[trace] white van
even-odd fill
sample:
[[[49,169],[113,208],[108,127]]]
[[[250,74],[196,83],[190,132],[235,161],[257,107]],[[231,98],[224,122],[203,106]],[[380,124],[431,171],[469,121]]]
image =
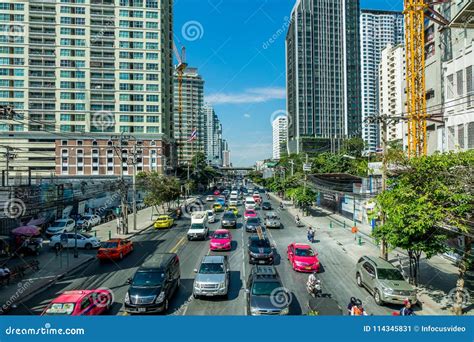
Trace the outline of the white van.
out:
[[[208,221],[208,216],[207,211],[200,211],[196,212],[193,212],[191,218],[191,224],[190,228],[187,233],[187,239],[189,240],[200,239],[205,240],[209,234]]]
[[[232,205],[237,206],[239,202],[238,197],[238,195],[231,194],[231,195],[229,199],[229,205]]]
[[[256,209],[256,203],[253,197],[246,197],[245,200],[245,209],[247,210],[252,209]]]

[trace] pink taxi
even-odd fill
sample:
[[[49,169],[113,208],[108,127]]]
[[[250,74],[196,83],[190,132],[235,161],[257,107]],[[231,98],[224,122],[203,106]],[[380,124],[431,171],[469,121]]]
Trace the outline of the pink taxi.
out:
[[[232,237],[231,233],[227,230],[223,229],[220,229],[215,231],[211,238],[210,243],[210,249],[211,251],[222,250],[231,250],[232,246]]]
[[[76,290],[64,292],[55,299],[46,307],[42,313],[42,315],[68,315],[72,316],[87,315],[98,315],[103,314],[110,308],[113,303],[113,296],[110,290],[106,289],[97,289],[95,290]]]

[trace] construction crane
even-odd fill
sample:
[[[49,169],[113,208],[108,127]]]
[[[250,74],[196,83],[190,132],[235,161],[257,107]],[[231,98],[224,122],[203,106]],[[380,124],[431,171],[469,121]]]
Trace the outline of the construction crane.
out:
[[[433,20],[442,26],[450,24],[432,6],[449,2],[450,0],[435,1],[431,0],[405,0],[404,4],[406,51],[407,110],[408,122],[408,157],[415,157],[427,154],[427,121],[430,117],[427,112],[426,103],[425,80],[425,19]]]
[[[176,72],[177,76],[178,86],[178,131],[180,136],[180,140],[182,132],[182,123],[183,103],[182,96],[183,76],[185,71],[187,67],[185,49],[183,45],[181,49],[181,55],[179,52],[177,46],[173,43],[173,50],[178,63],[175,67]],[[179,145],[179,141],[177,141],[178,146]]]

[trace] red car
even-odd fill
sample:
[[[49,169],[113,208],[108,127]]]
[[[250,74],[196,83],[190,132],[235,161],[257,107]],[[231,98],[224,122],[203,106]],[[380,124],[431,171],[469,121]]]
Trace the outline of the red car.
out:
[[[72,316],[95,315],[99,315],[105,313],[113,303],[113,296],[110,290],[104,289],[98,289],[94,290],[81,290],[67,291],[61,294],[48,305],[43,312],[42,315],[68,315]]]
[[[210,243],[210,249],[211,251],[222,250],[231,250],[232,246],[232,236],[230,232],[228,230],[224,229],[219,229],[214,232],[214,233],[211,238]]]
[[[115,260],[119,259],[120,260],[133,251],[133,243],[131,240],[127,240],[116,238],[117,239],[112,239],[102,243],[99,249],[97,254],[97,258],[102,261],[103,260]]]
[[[244,218],[246,219],[250,218],[254,218],[257,217],[257,213],[256,211],[252,209],[247,209],[249,210],[245,210],[244,214]]]
[[[214,193],[214,195],[218,196],[219,194],[220,196],[220,191],[219,190],[215,190]]]
[[[320,264],[318,258],[318,254],[313,251],[310,245],[304,244],[293,243],[288,245],[287,254],[288,259],[292,266],[295,271],[306,272],[310,273],[313,272],[319,272]]]

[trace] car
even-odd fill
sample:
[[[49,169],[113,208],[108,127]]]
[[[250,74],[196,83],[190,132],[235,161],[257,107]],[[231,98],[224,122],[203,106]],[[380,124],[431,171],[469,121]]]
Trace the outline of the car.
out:
[[[207,210],[208,220],[209,223],[215,223],[216,221],[216,216],[213,210]]]
[[[58,249],[65,248],[74,248],[76,245],[76,235],[77,237],[77,247],[86,249],[99,248],[101,243],[100,240],[93,236],[83,233],[73,234],[75,233],[63,233],[56,235],[52,236],[49,244],[50,248]]]
[[[198,239],[205,240],[209,234],[208,221],[207,211],[198,211],[192,213],[191,220],[191,224],[189,229],[187,233],[187,237],[188,241]]]
[[[236,228],[237,226],[237,218],[233,211],[228,211],[226,212],[225,212],[221,220],[221,224],[223,228]]]
[[[273,266],[254,266],[251,270],[247,282],[246,290],[247,296],[247,314],[252,316],[269,315],[288,315],[292,297],[291,293],[289,293],[283,285],[280,277],[275,267]]]
[[[246,210],[255,209],[257,208],[257,204],[253,198],[254,197],[246,197],[245,200],[245,208]]]
[[[233,197],[231,196],[229,200],[229,202],[228,200],[230,206],[238,206],[239,202],[238,198],[237,197]]]
[[[105,289],[86,290],[75,290],[63,292],[48,305],[44,310],[41,315],[52,315],[56,316],[61,315],[75,316],[96,315],[100,315],[106,313],[113,303],[113,296],[110,290]]]
[[[210,195],[206,197],[206,201],[209,202],[213,202],[214,200],[214,196]]]
[[[226,211],[230,211],[234,213],[235,216],[238,216],[239,212],[239,211],[237,207],[233,205],[229,205],[226,209]]]
[[[220,196],[218,197],[217,197],[215,201],[223,206],[225,206],[226,202],[226,201],[225,197]]]
[[[293,270],[303,272],[319,272],[320,268],[320,264],[318,258],[318,254],[314,252],[310,245],[306,244],[292,243],[288,245],[287,252],[287,257],[289,261],[292,266]]]
[[[213,194],[216,196],[220,195],[220,191],[219,190],[215,190]]]
[[[281,228],[281,224],[280,219],[276,213],[274,212],[268,212],[265,216],[264,220],[264,224],[266,228]]]
[[[229,190],[227,189],[223,191],[222,193],[226,198],[229,194]]]
[[[59,219],[53,222],[51,226],[46,229],[46,235],[51,236],[61,234],[66,232],[70,232],[74,231],[75,227],[75,222],[73,219],[69,218],[67,219]]]
[[[274,264],[274,256],[273,247],[268,238],[264,236],[253,235],[249,237],[248,242],[248,248],[249,264]]]
[[[224,211],[223,205],[219,203],[214,203],[212,207],[215,213],[216,212],[220,212]]]
[[[260,219],[257,217],[251,217],[246,220],[244,224],[246,233],[247,232],[253,233],[257,233],[258,229],[263,229]]]
[[[103,260],[122,260],[126,255],[130,254],[133,250],[133,241],[129,240],[117,238],[118,239],[111,239],[105,242],[102,242],[97,254],[97,258],[102,261]]]
[[[126,281],[130,285],[126,293],[124,301],[124,310],[128,313],[155,313],[166,312],[169,307],[169,302],[180,286],[181,275],[180,270],[180,263],[178,255],[174,253],[165,253],[161,254],[155,254],[144,262],[135,273],[133,277]]]
[[[230,269],[227,258],[226,256],[205,256],[202,260],[199,269],[195,269],[196,276],[194,280],[193,289],[193,297],[198,298],[202,296],[220,296],[227,297],[230,283]]]
[[[232,236],[230,232],[228,230],[224,229],[217,229],[212,235],[210,242],[210,250],[212,251],[223,250],[231,250],[232,246]]]
[[[384,303],[397,304],[402,304],[408,298],[413,305],[417,303],[416,288],[406,281],[401,273],[397,268],[387,261],[379,257],[363,256],[358,261],[356,267],[356,282],[359,287],[364,287],[372,294],[377,305],[383,305]]]
[[[160,215],[157,219],[154,224],[154,228],[159,229],[171,228],[172,227],[174,223],[174,219],[171,216],[167,215]]]
[[[272,210],[272,206],[270,202],[263,202],[261,206],[263,210]]]
[[[89,214],[83,214],[80,219],[76,221],[76,224],[78,229],[91,230],[91,228],[101,223],[101,219],[99,215]]]
[[[114,210],[111,208],[101,208],[97,210],[96,211],[96,215],[98,215],[101,219],[101,223],[105,223],[115,219],[116,218],[116,214]]]
[[[257,217],[257,215],[256,211],[252,209],[249,209],[244,211],[244,219],[252,218]]]

